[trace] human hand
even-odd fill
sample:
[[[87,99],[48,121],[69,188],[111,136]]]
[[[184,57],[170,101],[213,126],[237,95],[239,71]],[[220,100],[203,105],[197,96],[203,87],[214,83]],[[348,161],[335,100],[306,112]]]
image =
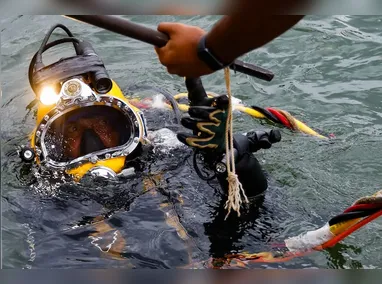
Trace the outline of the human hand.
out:
[[[163,22],[158,25],[158,31],[165,33],[169,36],[169,41],[163,48],[155,47],[155,50],[161,63],[165,66],[170,74],[175,74],[184,77],[194,78],[209,74],[214,72],[204,62],[200,60],[197,54],[197,46],[202,36],[206,34],[206,31],[198,27],[177,23],[173,23]]]
[[[189,146],[202,150],[214,150],[221,154],[225,149],[225,137],[227,120],[228,110],[228,97],[225,95],[214,98],[205,99],[205,106],[191,106],[188,111],[191,117],[182,118],[181,122],[184,127],[193,130],[194,134],[184,133],[178,133],[177,136],[179,141]]]

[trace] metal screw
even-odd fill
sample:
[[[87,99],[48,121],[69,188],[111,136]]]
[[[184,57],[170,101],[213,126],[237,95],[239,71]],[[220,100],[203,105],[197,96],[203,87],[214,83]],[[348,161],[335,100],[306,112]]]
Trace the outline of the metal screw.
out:
[[[91,156],[93,157],[89,157],[91,158],[89,159],[91,163],[95,164],[97,162],[98,158],[97,156]]]
[[[220,173],[224,173],[226,170],[226,165],[224,163],[220,162],[219,161],[216,165],[216,171]]]
[[[27,150],[24,152],[24,156],[26,159],[30,159],[33,155],[32,151],[31,150]]]

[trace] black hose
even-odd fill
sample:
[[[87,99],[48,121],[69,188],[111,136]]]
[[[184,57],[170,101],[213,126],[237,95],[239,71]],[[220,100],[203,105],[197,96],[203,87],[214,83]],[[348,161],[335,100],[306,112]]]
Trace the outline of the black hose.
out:
[[[379,209],[365,209],[358,211],[354,211],[341,214],[336,216],[329,220],[329,222],[328,222],[330,226],[346,221],[359,218],[365,217],[373,214],[381,210],[381,209],[377,208]]]
[[[42,52],[44,52],[49,49],[60,44],[71,42],[76,43],[80,43],[80,40],[76,38],[72,37],[68,37],[70,38],[64,38],[51,42],[43,47],[42,50]],[[33,83],[33,80],[32,80],[34,68],[36,64],[37,57],[40,50],[39,50],[33,57],[30,63],[28,73],[29,82],[34,92],[37,93],[37,91]]]
[[[256,106],[251,106],[251,108],[263,114],[267,118],[272,121],[279,124],[282,124],[280,120],[274,115],[269,111],[260,107]]]
[[[202,81],[200,77],[196,77],[198,78],[187,78],[185,79],[185,83],[188,93],[188,97],[190,106],[205,106],[206,104],[206,99],[208,99],[208,96],[203,85]]]
[[[199,153],[200,155],[200,150],[196,149],[193,156],[193,166],[195,170],[195,171],[200,178],[205,181],[210,181],[216,178],[216,173],[211,177],[207,177],[203,175],[197,164],[197,160],[196,158]]]
[[[65,31],[68,35],[68,36],[72,38],[74,36],[73,35],[67,27],[61,24],[57,24],[52,27],[51,28],[47,33],[37,53],[36,59],[36,63],[34,63],[40,67],[35,69],[39,69],[43,67],[42,57],[42,53],[46,50],[45,48],[47,44],[50,37],[55,29],[60,28]],[[73,45],[76,51],[76,54],[79,55],[79,50],[77,44],[73,42]]]

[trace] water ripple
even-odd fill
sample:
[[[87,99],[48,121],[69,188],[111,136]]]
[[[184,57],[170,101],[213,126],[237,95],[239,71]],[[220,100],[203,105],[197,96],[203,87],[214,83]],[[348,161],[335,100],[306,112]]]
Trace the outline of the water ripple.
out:
[[[57,16],[25,16],[1,20],[3,91],[1,114],[1,160],[4,267],[11,268],[146,268],[172,268],[186,265],[191,261],[199,262],[228,252],[247,251],[251,252],[266,251],[273,243],[282,243],[283,239],[320,227],[329,219],[351,204],[356,198],[371,194],[380,189],[382,120],[381,80],[382,66],[380,62],[382,36],[380,16],[308,16],[294,28],[265,46],[243,56],[243,60],[268,68],[276,74],[273,82],[263,82],[239,73],[232,76],[232,90],[234,95],[248,104],[264,107],[275,106],[286,110],[315,129],[337,135],[331,143],[325,143],[315,138],[281,129],[283,140],[268,150],[256,153],[269,177],[269,187],[262,202],[254,203],[241,222],[223,222],[224,213],[221,209],[223,197],[217,183],[207,184],[198,178],[192,167],[191,152],[183,148],[179,150],[157,151],[150,167],[149,176],[161,174],[164,179],[151,190],[144,192],[142,180],[130,180],[120,184],[93,184],[80,186],[72,184],[51,184],[47,181],[34,182],[32,170],[21,163],[16,155],[15,146],[26,143],[27,136],[34,126],[35,112],[27,108],[35,98],[26,79],[29,61],[39,46],[48,26],[58,22],[68,25],[76,34],[90,40],[103,59],[111,75],[129,95],[152,96],[153,92],[134,92],[134,86],[151,85],[174,94],[185,91],[183,79],[165,72],[165,68],[158,62],[152,46]],[[382,244],[378,232],[381,228],[381,221],[377,220],[360,230],[332,249],[282,264],[255,264],[250,268],[380,268]],[[163,16],[125,16],[131,20],[155,28],[160,21],[178,21],[210,29],[219,16],[195,16],[191,17]],[[148,114],[150,131],[173,126],[173,114],[160,111]],[[242,131],[272,127],[241,114],[235,114],[235,130]],[[225,93],[223,73],[217,72],[202,79],[208,91]],[[49,61],[72,53],[70,46],[49,51],[45,59]]]

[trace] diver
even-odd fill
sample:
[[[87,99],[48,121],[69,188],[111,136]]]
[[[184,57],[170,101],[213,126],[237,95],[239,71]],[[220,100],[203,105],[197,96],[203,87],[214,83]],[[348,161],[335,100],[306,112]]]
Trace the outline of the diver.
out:
[[[29,68],[29,78],[30,84],[39,101],[36,120],[37,125],[31,136],[30,146],[22,147],[18,153],[25,162],[35,163],[42,172],[55,176],[60,172],[77,183],[86,177],[101,177],[107,179],[123,179],[139,172],[145,167],[145,158],[152,147],[143,113],[134,103],[126,98],[117,84],[109,76],[103,62],[89,42],[76,38],[65,25],[58,24],[51,28],[44,39],[40,48],[31,61]],[[217,178],[225,194],[227,191],[227,171],[225,163],[225,132],[227,117],[228,97],[224,95],[211,96],[206,93],[200,78],[186,78],[185,82],[190,106],[188,111],[189,116],[180,118],[181,125],[192,132],[181,132],[176,135],[179,141],[195,150],[194,159],[194,167],[199,177],[207,181]],[[253,153],[261,149],[269,149],[273,144],[282,140],[279,130],[273,129],[269,131],[251,131],[245,134],[234,134],[234,151],[236,172],[248,198],[257,196],[265,191],[268,186],[266,177],[260,164]],[[63,43],[72,43],[76,52],[75,56],[64,58],[47,66],[43,64],[42,55],[46,50]],[[50,36],[57,27],[63,29],[69,36],[48,43]],[[171,96],[167,98],[176,114],[179,109]]]
[[[32,134],[31,147],[24,147],[19,153],[25,161],[34,161],[46,170],[65,172],[77,182],[86,175],[114,178],[126,172],[128,162],[140,157],[145,145],[149,145],[146,122],[142,111],[126,99],[117,84],[110,78],[102,61],[89,42],[77,39],[65,26],[59,24],[51,28],[38,51],[32,59],[29,69],[30,84],[40,101],[37,116],[37,126]],[[177,134],[179,141],[197,150],[205,166],[214,173],[212,178],[216,176],[223,188],[227,187],[224,147],[228,100],[227,95],[208,96],[203,86],[200,78],[185,78],[190,103],[189,116],[181,118],[181,124],[186,128],[192,130],[193,134],[182,132]],[[280,131],[276,130],[268,131],[251,131],[246,134],[234,134],[234,149],[236,169],[240,181],[248,196],[254,196],[263,192],[267,187],[267,180],[258,161],[252,154],[260,149],[269,149],[273,143],[281,141]],[[43,64],[42,53],[54,46],[72,41],[77,55],[68,58],[64,58],[47,66]],[[48,43],[49,37],[56,28],[61,28],[68,33],[68,37]],[[178,106],[171,99],[173,109]],[[197,172],[202,175],[200,169],[196,167]]]

